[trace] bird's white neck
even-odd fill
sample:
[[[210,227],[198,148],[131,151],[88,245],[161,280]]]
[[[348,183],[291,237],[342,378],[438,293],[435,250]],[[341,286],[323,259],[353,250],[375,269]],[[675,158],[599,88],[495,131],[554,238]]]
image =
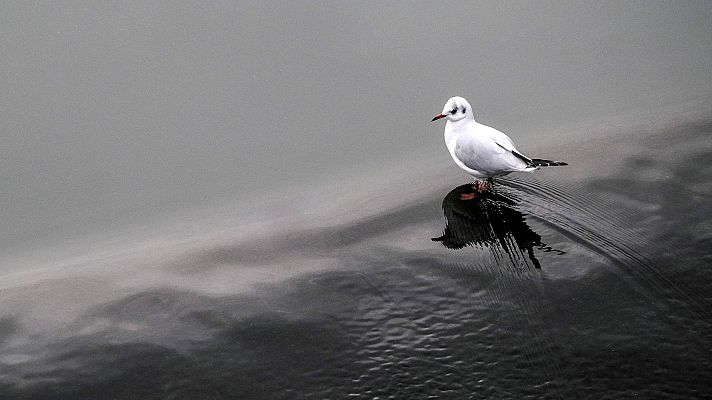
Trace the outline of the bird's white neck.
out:
[[[462,133],[467,131],[477,124],[472,118],[464,118],[457,121],[452,121],[448,120],[445,127],[444,134],[445,140],[447,145],[449,146],[454,143],[455,139]]]

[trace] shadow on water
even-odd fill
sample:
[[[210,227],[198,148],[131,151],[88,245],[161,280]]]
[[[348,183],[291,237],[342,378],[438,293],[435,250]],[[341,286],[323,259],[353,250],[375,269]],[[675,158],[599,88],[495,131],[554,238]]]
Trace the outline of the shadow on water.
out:
[[[525,253],[528,258],[536,269],[541,269],[541,265],[534,253],[534,248],[546,251],[555,251],[543,243],[539,234],[534,231],[526,221],[525,215],[517,209],[519,201],[515,194],[505,188],[496,188],[477,194],[474,198],[470,198],[474,188],[469,184],[456,187],[447,194],[443,200],[442,205],[445,218],[447,222],[442,236],[432,239],[451,249],[461,249],[467,246],[476,245],[488,249],[499,263],[504,252],[514,266],[523,264],[528,267],[528,263],[524,257]]]
[[[638,142],[629,141],[634,154],[612,173],[580,182],[546,181],[546,174],[507,177],[477,199],[461,200],[471,190],[469,184],[452,189],[441,202],[447,224],[441,237],[428,240],[441,227],[440,191],[382,207],[364,217],[324,226],[276,225],[269,235],[202,246],[180,258],[156,265],[167,277],[196,282],[217,275],[223,280],[260,276],[248,290],[213,294],[173,286],[173,279],[133,293],[120,291],[84,311],[69,312],[61,328],[36,335],[25,326],[39,313],[24,307],[0,316],[0,399],[143,398],[243,398],[248,399],[339,398],[701,398],[712,390],[710,294],[712,289],[709,224],[712,168],[710,122],[649,141],[649,153],[643,153]],[[40,304],[47,297],[57,304],[77,296],[76,278],[37,283],[37,288],[17,287],[0,290],[0,304]],[[299,264],[322,263],[328,267],[309,269],[281,281],[272,277]]]

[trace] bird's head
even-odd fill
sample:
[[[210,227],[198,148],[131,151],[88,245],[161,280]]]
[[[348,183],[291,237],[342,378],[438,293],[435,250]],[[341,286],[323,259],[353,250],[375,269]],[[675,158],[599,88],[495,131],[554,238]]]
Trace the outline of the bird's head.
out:
[[[442,118],[446,118],[450,121],[455,122],[467,118],[474,121],[474,115],[471,107],[468,101],[462,97],[457,96],[449,98],[444,106],[442,113],[436,116],[431,120],[434,121]]]

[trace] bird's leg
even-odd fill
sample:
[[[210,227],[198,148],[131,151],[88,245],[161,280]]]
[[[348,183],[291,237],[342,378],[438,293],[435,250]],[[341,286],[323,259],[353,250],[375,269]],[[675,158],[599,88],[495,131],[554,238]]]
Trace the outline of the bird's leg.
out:
[[[485,191],[489,188],[490,184],[489,181],[482,181],[476,180],[473,184],[473,188],[477,193],[481,193]]]
[[[483,190],[486,190],[493,189],[494,185],[494,180],[492,177],[488,177],[484,183],[483,181]]]
[[[476,180],[471,184],[473,192],[469,193],[461,193],[460,196],[460,200],[472,200],[478,197],[478,194],[482,192],[480,184],[483,183],[478,180]]]

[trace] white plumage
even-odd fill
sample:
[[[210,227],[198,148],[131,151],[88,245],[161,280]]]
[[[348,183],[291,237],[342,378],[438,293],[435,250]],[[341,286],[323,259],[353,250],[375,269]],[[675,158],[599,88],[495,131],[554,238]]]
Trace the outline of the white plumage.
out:
[[[528,158],[518,151],[509,137],[505,134],[491,127],[479,123],[475,121],[472,109],[468,101],[461,97],[452,97],[446,103],[441,114],[436,116],[433,121],[442,118],[447,118],[444,134],[446,145],[453,159],[458,166],[474,177],[480,179],[500,176],[515,172],[531,172],[542,166],[551,166],[568,165],[563,162]]]

